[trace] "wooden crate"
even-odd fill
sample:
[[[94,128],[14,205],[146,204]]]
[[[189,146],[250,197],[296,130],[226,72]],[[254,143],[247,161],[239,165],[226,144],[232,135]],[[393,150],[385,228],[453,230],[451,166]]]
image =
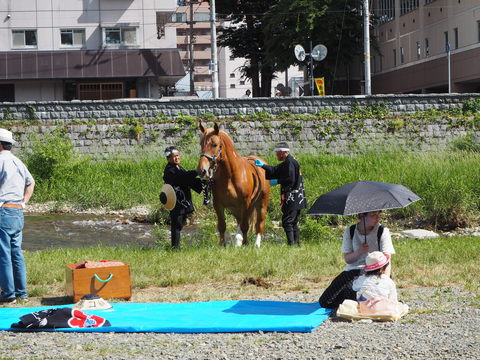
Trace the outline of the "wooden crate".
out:
[[[76,269],[76,264],[66,264],[66,292],[67,296],[73,297],[73,302],[78,302],[85,294],[96,294],[104,299],[115,298],[122,298],[128,300],[131,298],[131,281],[129,265],[114,266],[97,268],[82,268]]]

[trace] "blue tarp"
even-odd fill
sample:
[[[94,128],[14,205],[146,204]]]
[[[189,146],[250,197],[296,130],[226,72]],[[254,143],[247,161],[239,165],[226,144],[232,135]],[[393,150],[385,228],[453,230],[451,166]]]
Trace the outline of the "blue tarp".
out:
[[[189,303],[112,303],[113,308],[106,310],[84,311],[86,313],[103,317],[110,321],[112,327],[96,328],[80,328],[48,329],[40,331],[86,332],[150,332],[203,333],[246,332],[256,331],[281,332],[311,332],[325,320],[330,315],[331,310],[322,308],[316,303],[302,303],[271,301],[257,301],[242,300],[238,301],[220,301]],[[53,308],[66,307],[73,305],[27,308],[0,308],[0,330],[19,330],[10,328],[11,324],[18,322],[20,317],[31,312]]]

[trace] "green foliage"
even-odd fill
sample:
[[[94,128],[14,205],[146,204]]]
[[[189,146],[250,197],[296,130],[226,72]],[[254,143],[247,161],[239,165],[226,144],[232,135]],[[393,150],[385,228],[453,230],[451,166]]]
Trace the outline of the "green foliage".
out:
[[[36,113],[36,107],[32,104],[27,104],[26,106],[26,110],[28,118],[30,121],[34,121],[38,119],[38,117]]]
[[[23,154],[23,158],[28,168],[36,180],[41,183],[45,182],[52,185],[61,179],[68,178],[74,165],[73,144],[62,129],[56,128],[51,132],[43,135],[42,139],[36,134],[31,134],[29,137],[28,147]]]
[[[206,114],[202,114],[199,116],[199,120],[206,122],[213,122],[218,119],[217,118],[214,114],[210,113],[204,113]]]
[[[423,199],[406,208],[388,211],[389,218],[399,221],[409,221],[413,216],[418,226],[429,226],[433,228],[450,228],[478,223],[480,216],[480,187],[480,173],[472,170],[480,167],[480,154],[472,150],[459,152],[442,152],[433,154],[415,153],[404,150],[398,151],[380,151],[376,150],[352,156],[321,154],[316,155],[294,154],[301,165],[309,205],[320,195],[346,183],[358,180],[372,180],[403,184],[419,195]],[[158,206],[158,195],[162,182],[162,174],[166,163],[166,159],[111,159],[103,161],[94,161],[89,158],[71,158],[71,143],[54,158],[60,157],[62,165],[49,166],[49,159],[43,160],[52,151],[50,146],[39,146],[42,157],[30,155],[27,164],[37,179],[47,179],[50,187],[40,186],[36,190],[32,201],[68,201],[81,208],[104,207],[116,209],[144,204],[148,204],[154,207]],[[282,218],[278,204],[279,186],[271,188],[271,199],[268,209],[267,221],[278,221]],[[202,224],[204,219],[213,214],[212,210],[202,205],[202,197],[194,192],[193,199],[197,210],[193,216]],[[198,155],[185,155],[182,159],[182,166],[187,169],[195,169],[198,162]],[[353,220],[345,217],[322,217],[319,224],[345,224]],[[279,163],[273,154],[256,154],[262,156],[270,165]],[[308,222],[308,227],[303,230],[307,234],[316,232],[307,230],[317,225]],[[206,229],[205,239],[215,232],[213,225],[210,230]],[[47,174],[40,173],[48,169]]]
[[[347,118],[354,119],[384,119],[391,116],[391,112],[385,103],[379,103],[369,104],[364,107],[360,107],[358,103],[354,103],[349,114],[348,113]]]
[[[186,115],[182,114],[179,114],[176,119],[176,123],[177,122],[185,126],[191,126],[195,124],[196,122],[196,118],[193,116]]]
[[[398,132],[400,130],[405,128],[405,121],[402,119],[394,119],[387,122],[387,132],[394,133]]]
[[[246,116],[246,120],[251,121],[258,121],[262,122],[271,120],[272,119],[272,115],[266,111],[261,111],[259,112],[250,114]]]
[[[457,150],[464,151],[480,153],[480,145],[479,141],[477,141],[474,134],[470,133],[462,137],[460,137],[454,140],[451,144],[453,150]]]
[[[309,53],[309,37],[314,45],[323,44],[329,49],[335,49],[334,53],[329,53],[327,57],[317,65],[314,71],[314,77],[325,77],[326,84],[333,87],[333,75],[339,63],[348,66],[362,50],[362,20],[361,13],[352,9],[359,9],[362,1],[356,0],[335,1],[327,0],[310,1],[306,0],[278,0],[268,10],[262,23],[264,36],[269,40],[265,45],[266,60],[269,64],[273,64],[280,70],[285,70],[288,66],[299,63],[293,55],[294,45],[301,44]],[[371,39],[374,47],[376,39]]]
[[[121,128],[120,129],[120,133],[121,132],[127,137],[139,141],[141,137],[145,130],[141,123],[138,119],[131,117],[127,117],[122,121],[127,125]]]
[[[5,121],[10,122],[15,120],[14,116],[11,109],[9,108],[5,108],[3,111],[3,121]]]
[[[468,100],[463,103],[463,109],[462,107],[463,114],[468,115],[472,115],[480,113],[480,98],[475,98],[477,99]]]

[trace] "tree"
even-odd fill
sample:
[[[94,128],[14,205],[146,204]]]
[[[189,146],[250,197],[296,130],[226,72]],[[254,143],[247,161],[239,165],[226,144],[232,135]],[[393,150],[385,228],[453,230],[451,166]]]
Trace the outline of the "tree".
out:
[[[265,60],[265,33],[263,28],[265,21],[265,16],[269,8],[278,2],[278,0],[217,0],[216,4],[217,14],[220,18],[230,23],[226,26],[219,28],[218,42],[220,46],[226,47],[230,48],[234,57],[239,58],[244,58],[247,60],[241,69],[244,76],[252,81],[252,93],[254,97],[269,97],[271,90],[271,83],[275,69],[273,65]]]
[[[361,11],[362,0],[280,0],[272,6],[264,17],[265,21],[263,25],[265,34],[269,34],[270,38],[265,48],[265,61],[279,71],[283,71],[295,63],[300,64],[294,57],[294,45],[301,44],[309,52],[309,42],[312,41],[313,45],[324,44],[329,52],[327,58],[321,62],[316,64],[314,75],[325,76],[333,87],[337,71],[340,65],[348,67],[363,52],[363,23]]]

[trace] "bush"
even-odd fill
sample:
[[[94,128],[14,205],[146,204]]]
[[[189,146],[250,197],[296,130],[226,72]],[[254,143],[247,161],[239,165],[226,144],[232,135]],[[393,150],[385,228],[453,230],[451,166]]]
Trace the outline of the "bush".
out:
[[[28,148],[23,152],[23,158],[28,168],[36,180],[38,184],[47,183],[51,185],[61,178],[69,177],[74,163],[74,156],[73,152],[74,146],[72,142],[61,129],[56,129],[40,138],[37,133],[30,135]]]
[[[451,147],[455,150],[474,152],[479,153],[480,151],[480,142],[476,141],[475,137],[473,133],[470,133],[465,136],[457,138],[452,142]]]

